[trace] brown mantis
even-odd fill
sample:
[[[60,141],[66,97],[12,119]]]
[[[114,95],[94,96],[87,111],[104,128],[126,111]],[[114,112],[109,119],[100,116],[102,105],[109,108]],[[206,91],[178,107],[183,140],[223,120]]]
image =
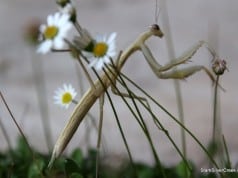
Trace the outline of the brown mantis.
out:
[[[207,68],[203,66],[191,66],[184,69],[173,70],[174,67],[187,62],[197,51],[202,45],[207,43],[203,41],[200,41],[189,50],[180,57],[167,64],[163,66],[159,64],[153,56],[150,50],[145,43],[147,39],[154,36],[161,38],[163,37],[163,33],[157,24],[154,24],[146,31],[139,35],[135,41],[124,51],[120,55],[116,63],[116,69],[110,66],[109,65],[110,71],[109,73],[109,69],[105,69],[108,73],[103,75],[99,77],[101,78],[93,82],[93,87],[89,88],[87,92],[83,96],[80,101],[76,106],[70,117],[68,122],[61,133],[54,147],[50,163],[51,165],[55,159],[60,156],[76,131],[78,127],[86,115],[97,100],[104,94],[108,87],[109,87],[115,83],[118,76],[118,71],[120,71],[125,63],[132,54],[137,51],[141,51],[149,65],[152,70],[157,77],[163,79],[183,79],[191,75],[200,70],[204,70],[212,80],[214,80],[213,76]],[[208,48],[208,49],[214,56],[214,53]]]

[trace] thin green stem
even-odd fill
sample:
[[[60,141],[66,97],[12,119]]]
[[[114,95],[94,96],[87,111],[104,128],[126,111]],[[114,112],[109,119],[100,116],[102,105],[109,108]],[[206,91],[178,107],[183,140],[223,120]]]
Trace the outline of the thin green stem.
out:
[[[71,52],[71,49],[51,49],[52,52]]]
[[[77,20],[74,24],[75,27],[78,32],[81,36],[83,36],[82,29],[82,28]]]
[[[109,94],[100,77],[94,68],[92,68],[93,72],[94,72],[98,79],[101,83],[102,85],[105,89],[106,96],[108,97],[109,101],[113,111],[114,115],[116,119],[117,124],[119,128],[119,130],[121,134],[124,144],[128,153],[129,159],[133,168],[134,172],[134,173],[136,176],[136,178],[137,176],[138,178],[137,173],[134,163],[131,153],[130,149],[125,136],[124,133],[124,132],[120,123],[117,113],[112,100]]]
[[[131,91],[128,87],[126,83],[120,75],[120,73],[117,74],[117,76],[121,79],[119,80],[122,85],[123,86],[125,87],[129,95],[130,99],[131,99],[136,110],[139,116],[139,118],[135,119],[138,121],[140,117],[140,122],[142,127],[141,127],[148,140],[154,156],[156,163],[156,165],[158,165],[162,173],[163,177],[166,177],[164,170],[161,164],[161,162],[159,158],[155,148],[151,137],[148,129],[146,124],[140,111],[135,101],[135,99],[136,95],[132,92]],[[112,72],[108,66],[107,65],[107,69],[112,73]],[[116,72],[116,67],[113,65],[113,66],[115,69]],[[114,86],[115,88],[115,84],[113,84]],[[120,93],[119,89],[118,92],[119,93]],[[141,101],[139,100],[139,102],[143,102]],[[113,61],[111,61],[112,63],[113,64]],[[122,97],[122,94],[121,95]]]
[[[24,140],[32,156],[32,158],[34,158],[34,154],[29,144],[25,135],[17,122],[7,103],[1,91],[0,90],[0,94],[2,101],[3,99],[3,102],[7,109],[13,121],[17,128]]]
[[[145,98],[143,98],[145,102],[146,100],[147,105],[145,105],[141,100],[143,99],[138,99],[141,97],[137,97],[134,92],[131,91],[128,87],[126,83],[120,74],[117,70],[115,66],[115,65],[111,59],[111,61],[112,65],[117,73],[116,74],[111,71],[110,67],[107,66],[108,71],[110,71],[114,76],[118,76],[117,79],[117,80],[120,84],[126,88],[127,92],[128,92],[131,99],[134,100],[134,98],[137,98],[140,103],[144,106],[151,115],[154,120],[155,123],[158,128],[163,131],[179,154],[187,166],[190,171],[191,171],[191,169],[187,161],[181,152],[178,147],[170,136],[168,132],[159,121],[155,115],[151,110],[149,104]],[[147,135],[148,130],[146,130],[147,128],[143,126],[145,125],[146,126],[143,122],[144,121],[142,117],[142,124],[139,120],[136,115],[134,115],[137,121],[140,125],[143,130],[143,132]],[[153,147],[153,143],[151,142],[150,143],[150,144],[152,143],[152,145],[151,145],[153,153],[156,155],[155,149]],[[128,78],[130,83],[134,84],[135,83]],[[157,164],[159,163],[160,165],[159,159],[157,159]],[[116,87],[114,83],[111,84],[115,87]],[[150,141],[153,141],[149,139],[151,138],[148,138],[149,142]],[[122,97],[122,93],[120,96]],[[129,108],[130,110],[130,106],[128,106]],[[163,174],[163,169],[162,172]]]
[[[102,95],[101,97],[100,95],[99,102],[99,106],[100,110],[99,117],[98,135],[97,145],[97,149],[96,164],[96,178],[98,178],[99,166],[100,151],[101,139],[102,134],[103,118],[103,111],[104,99],[104,95]]]
[[[92,124],[94,128],[94,129],[98,130],[96,123],[96,120],[94,116],[89,112],[87,114],[87,118],[88,116],[90,120],[85,119],[86,123],[85,122],[86,126],[85,140],[87,146],[85,147],[89,147],[90,143],[90,134],[91,129],[89,121],[90,122],[92,122]],[[80,68],[77,66],[76,65],[76,70],[79,84],[80,96],[82,96],[84,92],[85,89],[84,88],[83,81],[81,76],[83,71],[79,70],[82,68]],[[78,101],[75,100],[71,101],[75,104],[78,104]],[[77,59],[80,60],[80,55]],[[85,69],[82,70],[85,70],[86,69],[84,65],[83,65]],[[81,61],[79,63],[80,65]],[[87,61],[86,61],[87,63],[89,62]]]
[[[43,124],[44,135],[48,149],[49,153],[53,146],[51,127],[49,116],[49,107],[48,107],[45,81],[44,76],[43,65],[41,60],[35,60],[32,56],[31,58],[31,62],[33,73],[33,77],[35,84],[35,88],[36,90],[39,108],[41,118],[42,126]]]
[[[231,163],[229,153],[226,142],[224,135],[222,135],[223,143],[225,150],[225,152],[227,160],[226,165],[225,165],[227,168],[231,168]]]
[[[79,88],[79,92],[81,98],[82,97],[85,90],[82,78],[82,73],[81,68],[78,67],[78,65],[74,65],[75,67],[75,68],[77,75],[77,79]]]
[[[164,4],[163,2],[164,21],[164,25],[166,29],[166,38],[165,38],[168,51],[168,55],[171,61],[173,60],[171,59],[175,59],[175,54],[174,45],[172,37],[171,29],[170,27],[168,11],[167,4],[166,0],[163,0]],[[174,80],[174,85],[176,97],[176,100],[178,109],[178,113],[180,121],[183,125],[185,125],[183,104],[182,99],[182,94],[181,90],[180,83],[178,80]],[[182,128],[181,127],[180,134],[181,132],[181,137],[182,149],[184,157],[187,159],[186,140],[185,130]],[[187,171],[185,169],[186,177],[188,177]],[[176,68],[173,69],[176,70]]]
[[[35,155],[33,150],[31,148],[29,142],[28,142],[26,137],[21,128],[17,122],[7,103],[1,91],[0,92],[0,96],[3,101],[3,102],[9,113],[13,121],[21,135],[24,141],[25,142],[28,149],[30,153],[32,160],[32,161],[36,161],[35,159]],[[39,162],[36,162],[37,168],[40,173],[40,174],[42,178],[44,177],[42,172],[40,171],[40,167],[38,163]]]
[[[220,107],[219,106],[218,95],[219,79],[219,75],[217,75],[216,78],[214,92],[213,110],[213,127],[212,144],[214,144],[218,150],[217,154],[219,157],[221,165],[224,165],[224,156],[223,143],[222,137],[221,120],[219,112]]]
[[[79,64],[80,62],[80,65],[82,68],[89,82],[91,87],[92,87],[96,90],[95,86],[94,85],[93,81],[88,72],[85,66],[81,60],[79,56],[78,59],[77,57]]]
[[[189,134],[201,148],[208,157],[213,164],[216,168],[219,168],[216,162],[208,151],[203,145],[192,132],[177,119],[161,105],[152,97],[147,93],[139,86],[125,75],[121,73],[122,76],[129,81],[144,94],[154,103],[160,108],[173,120]],[[224,177],[223,173],[220,172],[221,177]]]
[[[159,129],[163,131],[170,141],[174,147],[181,157],[185,163],[188,169],[191,171],[190,165],[189,164],[186,159],[182,153],[179,149],[175,142],[174,142],[172,138],[169,134],[169,133],[159,121],[155,115],[151,110],[150,107],[145,104],[140,100],[139,101],[143,106],[151,115],[156,125]],[[128,93],[134,94],[131,96],[135,96],[135,95],[132,91],[128,89]],[[153,147],[153,144],[152,145]]]
[[[218,87],[219,79],[219,75],[217,75],[215,83],[214,95],[213,114],[213,132],[212,139],[215,144],[216,142],[216,138],[214,137],[216,137],[217,121],[217,103],[218,105],[217,101]]]

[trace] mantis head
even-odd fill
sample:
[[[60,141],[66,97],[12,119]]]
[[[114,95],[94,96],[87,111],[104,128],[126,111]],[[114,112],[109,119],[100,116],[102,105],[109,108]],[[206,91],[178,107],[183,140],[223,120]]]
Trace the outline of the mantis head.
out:
[[[150,26],[150,30],[153,34],[155,36],[162,38],[163,37],[163,33],[160,28],[159,25],[155,24],[154,24]]]

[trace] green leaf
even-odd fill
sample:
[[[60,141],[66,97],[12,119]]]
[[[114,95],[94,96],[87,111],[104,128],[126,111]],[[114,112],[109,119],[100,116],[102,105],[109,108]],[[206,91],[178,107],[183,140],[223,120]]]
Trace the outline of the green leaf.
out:
[[[41,159],[34,161],[30,167],[29,166],[28,174],[28,178],[35,178],[42,177],[43,169],[45,166],[45,164],[43,160]]]
[[[145,167],[145,168],[142,169],[138,171],[138,177],[141,178],[149,178],[154,176],[154,174],[153,169]]]
[[[18,137],[17,143],[17,147],[15,153],[20,159],[23,159],[20,161],[24,160],[28,160],[32,158],[32,156],[28,146],[26,142],[23,137]]]
[[[71,157],[78,165],[82,165],[83,159],[83,154],[81,150],[82,149],[75,149],[71,155]]]
[[[191,175],[191,171],[190,173],[188,166],[187,168],[187,164],[183,161],[181,161],[176,167],[175,169],[177,174],[178,174],[179,177],[184,178],[192,176]]]
[[[73,173],[80,173],[80,169],[77,164],[76,162],[71,159],[66,159],[65,162],[65,171],[67,175],[68,176],[69,176]]]
[[[72,173],[69,178],[83,178],[83,176],[81,174],[77,173]]]
[[[208,151],[212,156],[216,155],[218,151],[218,147],[219,147],[217,142],[211,141],[208,146]]]

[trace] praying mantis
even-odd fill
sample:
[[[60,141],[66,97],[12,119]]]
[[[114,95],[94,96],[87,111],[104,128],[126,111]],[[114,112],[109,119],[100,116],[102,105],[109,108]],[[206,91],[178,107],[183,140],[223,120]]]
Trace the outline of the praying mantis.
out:
[[[133,53],[137,51],[141,51],[144,57],[148,63],[153,72],[158,78],[163,79],[184,79],[188,77],[201,70],[205,71],[208,76],[209,76],[213,82],[214,78],[211,72],[204,66],[200,65],[190,66],[186,68],[182,69],[172,70],[177,66],[184,64],[192,58],[199,48],[207,44],[205,41],[200,41],[197,43],[180,57],[162,66],[157,61],[148,47],[145,42],[152,37],[156,37],[163,38],[163,33],[158,25],[154,24],[147,30],[139,35],[133,43],[124,51],[120,54],[116,62],[115,67],[109,66],[109,69],[105,67],[105,73],[101,75],[99,79],[93,82],[93,84],[82,97],[80,101],[76,106],[70,117],[68,122],[59,136],[56,142],[53,150],[51,159],[49,165],[51,165],[57,157],[59,157],[64,150],[68,144],[82,121],[91,108],[94,104],[105,92],[109,87],[116,83],[118,75],[118,71],[120,71],[126,62]],[[214,55],[214,54],[207,46],[208,50]]]

